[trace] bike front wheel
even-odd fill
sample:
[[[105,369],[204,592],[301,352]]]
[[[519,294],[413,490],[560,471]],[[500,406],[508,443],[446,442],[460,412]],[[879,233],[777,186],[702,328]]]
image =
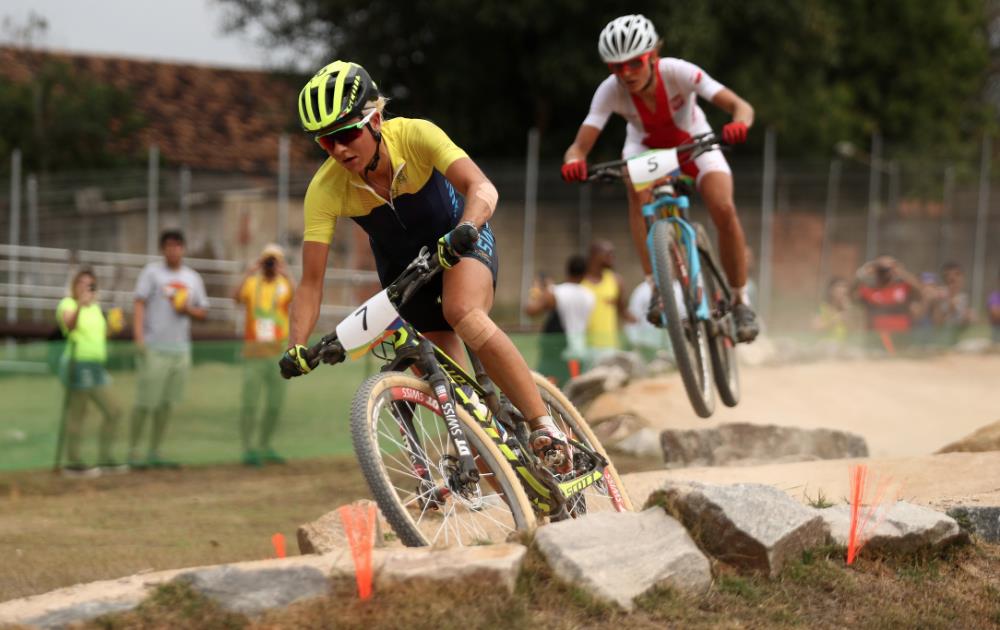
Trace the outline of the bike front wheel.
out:
[[[705,286],[698,279],[689,275],[691,254],[698,256],[698,251],[690,252],[681,239],[675,237],[675,227],[669,221],[661,220],[653,224],[651,234],[651,258],[654,280],[658,288],[663,306],[663,317],[671,341],[676,362],[688,397],[697,415],[704,418],[710,417],[714,411],[715,400],[709,355],[709,333],[706,323],[693,312],[701,301],[696,288]]]
[[[570,439],[581,443],[604,458],[606,465],[597,467],[602,472],[602,478],[569,499],[569,514],[576,519],[590,512],[611,511],[625,512],[634,509],[623,482],[604,448],[583,417],[575,407],[557,387],[542,375],[532,372],[535,383],[547,411],[555,423]],[[574,472],[562,476],[561,481],[566,481],[587,474],[594,466],[585,452],[575,452],[574,457]]]
[[[515,474],[485,430],[462,408],[456,405],[456,414],[467,440],[479,473],[479,481],[462,483],[459,478],[459,458],[438,402],[427,382],[395,371],[369,376],[356,393],[351,412],[352,441],[364,476],[375,499],[385,518],[405,545],[477,545],[504,542],[515,532],[533,529],[536,521],[531,505]]]

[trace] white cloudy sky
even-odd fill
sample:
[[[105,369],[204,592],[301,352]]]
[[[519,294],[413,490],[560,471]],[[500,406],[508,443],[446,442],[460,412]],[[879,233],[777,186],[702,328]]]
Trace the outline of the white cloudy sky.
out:
[[[105,53],[134,57],[194,62],[221,66],[262,67],[268,63],[267,55],[254,46],[246,36],[227,35],[222,33],[221,26],[223,11],[210,0],[3,0],[0,4],[0,19],[9,18],[19,24],[25,24],[30,10],[48,20],[48,30],[38,47],[75,51]],[[1,33],[0,37],[5,43],[10,41],[8,33]]]

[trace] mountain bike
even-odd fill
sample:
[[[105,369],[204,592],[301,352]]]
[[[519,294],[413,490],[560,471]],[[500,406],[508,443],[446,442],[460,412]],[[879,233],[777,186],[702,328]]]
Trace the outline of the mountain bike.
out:
[[[567,436],[574,469],[559,475],[531,451],[528,423],[486,374],[480,360],[470,351],[473,375],[403,319],[397,310],[441,269],[437,255],[424,248],[397,279],[342,320],[335,330],[309,349],[307,357],[332,365],[371,354],[385,362],[379,373],[365,379],[354,396],[350,416],[353,447],[365,479],[384,517],[405,545],[480,544],[503,541],[516,531],[531,529],[541,522],[574,518],[593,511],[624,511],[633,509],[617,471],[588,424],[562,392],[540,374],[532,374],[549,414]]]
[[[638,190],[652,185],[652,201],[641,208],[647,230],[647,246],[652,267],[654,283],[663,307],[660,311],[661,325],[667,329],[679,371],[688,397],[697,415],[706,418],[714,413],[715,399],[712,383],[713,379],[723,404],[731,407],[738,404],[740,395],[739,369],[736,353],[736,332],[732,312],[732,291],[704,228],[689,218],[691,179],[678,174],[680,166],[705,152],[722,148],[722,143],[712,132],[694,137],[692,142],[673,149],[651,150],[629,159],[595,164],[588,169],[588,180],[622,179],[627,171],[631,184]]]

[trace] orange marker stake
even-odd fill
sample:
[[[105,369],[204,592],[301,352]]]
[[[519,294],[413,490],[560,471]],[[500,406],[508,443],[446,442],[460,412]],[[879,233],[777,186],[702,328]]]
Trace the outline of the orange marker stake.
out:
[[[851,566],[862,549],[888,514],[888,508],[881,509],[887,498],[887,493],[892,482],[891,477],[876,478],[875,496],[869,500],[867,496],[870,483],[869,471],[866,465],[860,464],[850,468],[850,523],[846,563]],[[891,504],[898,500],[899,487],[897,488],[897,495],[891,498]]]
[[[366,600],[371,597],[373,580],[372,553],[374,538],[376,512],[374,505],[363,506],[351,504],[338,509],[344,528],[345,536],[349,544],[355,566],[358,594],[360,599]]]
[[[272,535],[271,541],[277,558],[286,558],[286,548],[284,535],[280,533],[276,533]]]
[[[580,364],[578,360],[574,359],[570,359],[568,362],[568,367],[570,376],[574,378],[580,375]]]

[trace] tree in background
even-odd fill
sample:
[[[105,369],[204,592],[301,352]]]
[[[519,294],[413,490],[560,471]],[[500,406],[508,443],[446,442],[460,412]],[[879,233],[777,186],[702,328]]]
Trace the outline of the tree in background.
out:
[[[133,163],[141,159],[137,134],[144,126],[144,120],[135,108],[130,94],[78,71],[69,64],[32,51],[36,40],[44,36],[47,26],[44,19],[32,12],[24,25],[14,24],[7,18],[2,27],[29,61],[32,71],[30,81],[16,81],[0,75],[0,155],[6,155],[16,148],[21,149],[24,168],[28,171],[46,172],[55,170],[110,167]]]
[[[624,8],[565,0],[417,0],[407,3],[373,0],[362,6],[346,0],[216,0],[228,9],[228,29],[261,31],[263,44],[294,51],[297,66],[317,67],[338,56],[363,63],[396,102],[389,107],[402,115],[419,115],[437,119],[469,150],[494,155],[521,156],[525,129],[536,125],[548,139],[542,146],[550,155],[561,151],[586,113],[593,90],[607,72],[596,53],[596,37],[606,22],[625,10],[644,13],[654,21],[665,41],[663,54],[692,60],[753,103],[761,122],[779,130],[783,155],[829,155],[835,142],[845,140],[864,146],[872,130],[880,130],[887,142],[900,148],[954,150],[973,141],[988,119],[983,94],[989,63],[984,0],[884,0],[874,3],[867,0],[775,0],[737,3],[726,0],[637,1]]]

